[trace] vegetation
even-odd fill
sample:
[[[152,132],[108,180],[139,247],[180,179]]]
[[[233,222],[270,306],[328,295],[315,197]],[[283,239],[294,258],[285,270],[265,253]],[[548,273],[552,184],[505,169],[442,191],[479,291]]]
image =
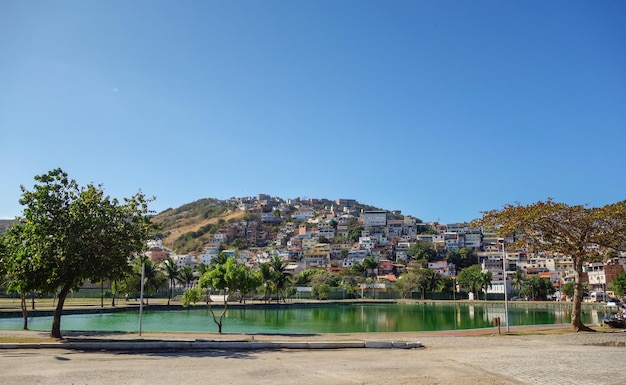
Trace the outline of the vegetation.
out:
[[[582,279],[584,262],[599,257],[600,253],[626,249],[626,200],[598,208],[591,208],[581,205],[571,206],[549,200],[527,205],[506,205],[503,209],[489,211],[473,224],[494,230],[500,236],[515,236],[516,240],[513,246],[520,248],[524,247],[534,250],[540,250],[563,254],[573,258],[575,270],[572,312],[572,331],[588,331],[592,330],[581,322],[581,306],[583,294],[583,283]],[[601,248],[590,248],[589,245],[596,245]]]
[[[458,284],[470,292],[474,293],[477,300],[479,297],[479,293],[485,290],[491,286],[492,273],[489,271],[483,271],[480,265],[476,264],[462,270],[457,277]]]
[[[520,291],[520,295],[528,297],[534,299],[538,297],[542,300],[547,300],[548,296],[549,296],[555,292],[555,290],[550,280],[546,278],[541,278],[537,276],[533,276],[525,281]]]
[[[43,293],[57,294],[58,301],[54,313],[51,334],[53,338],[62,338],[60,324],[65,299],[72,290],[78,290],[84,281],[100,282],[105,279],[113,279],[123,276],[128,270],[128,257],[142,250],[153,227],[148,217],[147,200],[140,192],[122,203],[105,195],[101,187],[90,184],[82,188],[61,169],[55,169],[43,175],[35,176],[36,184],[32,191],[22,187],[22,197],[19,203],[25,206],[24,215],[10,230],[10,235],[3,242],[3,264],[8,273],[21,273],[10,276],[12,288],[21,293],[35,289]]]
[[[622,272],[615,277],[612,282],[612,288],[616,295],[620,297],[622,297],[626,296],[626,272]]]
[[[457,271],[461,271],[463,269],[478,263],[478,257],[477,253],[474,249],[462,248],[458,248],[460,249],[448,251],[446,254],[446,260],[456,266]]]
[[[411,256],[413,260],[422,265],[423,266],[427,266],[427,263],[437,260],[438,256],[436,251],[433,247],[431,243],[423,242],[417,242],[408,249],[407,254]]]
[[[227,299],[230,294],[238,294],[243,298],[247,292],[259,286],[260,280],[259,275],[254,271],[252,271],[242,264],[237,262],[234,258],[228,258],[225,262],[215,265],[212,269],[208,270],[200,277],[199,286],[208,290],[218,290],[223,298],[223,305],[221,313],[218,316],[214,311],[210,301],[207,302],[214,321],[218,328],[218,333],[222,333],[224,315],[227,311],[228,303]]]
[[[161,263],[161,267],[169,283],[169,289],[168,300],[167,304],[169,307],[174,287],[179,277],[180,271],[179,267],[174,260],[170,257],[169,257]]]
[[[24,242],[23,228],[25,227],[24,219],[20,219],[16,224],[7,231],[0,240],[0,276],[4,279],[7,293],[15,292],[20,296],[24,330],[28,330],[28,310],[26,302],[26,298],[28,294],[37,290],[43,283],[47,277],[47,273],[42,269],[36,269],[33,261],[34,253],[29,248],[32,244]]]

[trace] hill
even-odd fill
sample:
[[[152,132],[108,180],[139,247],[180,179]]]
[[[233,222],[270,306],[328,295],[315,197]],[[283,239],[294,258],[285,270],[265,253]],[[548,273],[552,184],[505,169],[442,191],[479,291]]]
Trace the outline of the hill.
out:
[[[211,234],[223,224],[240,220],[245,216],[245,212],[237,210],[236,202],[226,202],[211,198],[205,198],[184,205],[175,209],[170,208],[153,217],[153,222],[160,226],[160,231],[155,236],[162,239],[164,247],[169,248],[178,253],[197,252],[202,251],[202,246],[207,240]]]
[[[228,200],[220,200],[213,198],[205,198],[181,206],[175,209],[170,208],[154,216],[153,221],[160,226],[160,230],[155,236],[163,241],[163,246],[181,254],[187,253],[198,254],[203,251],[203,247],[210,237],[218,232],[220,227],[245,220],[258,223],[255,231],[269,233],[275,230],[277,225],[281,222],[294,220],[292,214],[301,209],[313,210],[317,213],[327,211],[331,206],[336,210],[343,210],[348,207],[338,205],[335,201],[324,199],[298,199],[286,200],[267,196],[263,199],[255,198],[232,198]],[[373,206],[351,201],[349,205],[349,211],[356,214],[362,210],[382,210]],[[281,217],[278,223],[260,223],[261,213],[279,212]],[[254,241],[239,239],[233,246],[238,248],[249,246],[265,246]],[[401,218],[400,213],[387,211],[389,218]]]
[[[14,221],[15,220],[9,219],[0,219],[0,235],[1,235],[9,228],[13,225]]]

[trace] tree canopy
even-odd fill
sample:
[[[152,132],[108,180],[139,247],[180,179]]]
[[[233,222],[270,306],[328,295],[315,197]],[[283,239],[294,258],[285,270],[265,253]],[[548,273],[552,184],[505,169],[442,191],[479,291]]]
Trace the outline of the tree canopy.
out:
[[[128,260],[131,255],[142,250],[153,227],[147,215],[149,199],[139,193],[121,202],[104,194],[102,187],[91,184],[81,187],[58,167],[44,175],[35,176],[36,183],[31,191],[22,186],[22,197],[19,204],[24,205],[23,218],[18,221],[11,231],[16,241],[9,254],[9,260],[19,263],[20,258],[27,258],[30,271],[23,281],[28,284],[28,289],[36,289],[44,293],[57,293],[58,301],[54,314],[51,335],[56,338],[62,338],[60,326],[63,305],[68,294],[73,290],[77,290],[85,280],[99,281],[121,277],[129,268]]]
[[[575,271],[574,297],[572,313],[572,329],[576,331],[591,329],[583,325],[580,317],[583,288],[582,276],[584,263],[602,253],[626,249],[626,201],[622,201],[597,208],[591,208],[586,205],[569,205],[550,199],[527,205],[513,204],[504,205],[503,209],[486,212],[474,225],[495,231],[498,236],[515,236],[513,247],[550,252],[569,256],[573,259]]]

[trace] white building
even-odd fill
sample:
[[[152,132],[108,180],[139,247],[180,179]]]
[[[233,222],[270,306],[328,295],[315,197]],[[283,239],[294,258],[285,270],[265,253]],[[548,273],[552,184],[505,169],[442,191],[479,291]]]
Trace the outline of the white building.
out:
[[[295,212],[294,217],[296,220],[301,221],[305,221],[313,217],[314,216],[314,212],[310,210],[302,210]]]
[[[361,214],[361,220],[365,228],[377,226],[387,226],[387,215],[385,211],[363,211]]]

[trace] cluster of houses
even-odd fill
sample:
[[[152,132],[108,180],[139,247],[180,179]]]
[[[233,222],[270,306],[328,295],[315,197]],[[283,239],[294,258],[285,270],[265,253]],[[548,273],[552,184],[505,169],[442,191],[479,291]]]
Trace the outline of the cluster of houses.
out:
[[[436,223],[424,223],[415,217],[404,215],[397,211],[367,210],[354,199],[321,200],[315,199],[288,199],[273,198],[266,194],[260,194],[256,197],[236,199],[238,210],[259,214],[256,220],[243,220],[223,226],[204,243],[204,250],[200,255],[186,254],[178,255],[163,247],[162,240],[149,241],[147,254],[154,262],[171,257],[179,266],[208,264],[221,252],[253,268],[278,256],[286,263],[288,273],[295,274],[310,268],[324,269],[338,272],[370,257],[378,261],[377,279],[393,282],[411,259],[408,250],[417,242],[429,243],[441,258],[428,264],[428,268],[435,270],[444,276],[455,277],[458,273],[455,265],[445,260],[446,252],[463,248],[476,250],[482,268],[492,272],[492,285],[488,293],[505,293],[504,271],[509,275],[519,269],[528,276],[536,275],[549,279],[556,288],[572,278],[575,272],[572,257],[544,252],[534,253],[524,250],[513,252],[504,249],[503,244],[512,243],[514,239],[498,238],[466,223],[444,224]],[[624,271],[626,254],[607,262],[589,263],[585,268],[585,278],[591,291],[605,291],[615,276]],[[252,245],[264,245],[237,250],[224,247],[237,238],[242,238]],[[510,280],[506,280],[506,291],[512,293]],[[350,232],[359,230],[357,240]]]

